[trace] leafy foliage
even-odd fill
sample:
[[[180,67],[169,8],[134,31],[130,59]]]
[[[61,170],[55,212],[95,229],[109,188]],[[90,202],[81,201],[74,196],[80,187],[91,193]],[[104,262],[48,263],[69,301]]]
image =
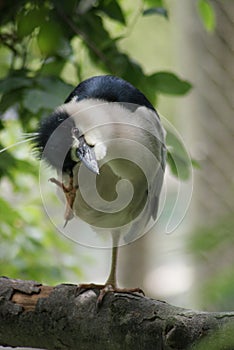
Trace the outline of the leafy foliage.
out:
[[[215,225],[200,227],[193,233],[190,243],[190,249],[197,257],[199,262],[205,263],[212,267],[213,273],[206,278],[201,285],[201,287],[199,295],[206,308],[211,309],[211,308],[223,310],[229,310],[233,308],[234,279],[233,272],[233,248],[234,238],[233,233],[234,221],[233,216],[228,216],[219,220]],[[221,263],[221,257],[226,256],[226,263]]]
[[[208,0],[198,0],[197,6],[200,17],[205,27],[208,32],[213,32],[215,28],[216,20],[215,13],[213,8],[211,4]]]

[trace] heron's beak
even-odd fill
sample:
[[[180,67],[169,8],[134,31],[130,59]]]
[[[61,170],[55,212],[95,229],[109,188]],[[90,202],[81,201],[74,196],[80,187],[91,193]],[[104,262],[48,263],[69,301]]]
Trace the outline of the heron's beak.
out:
[[[79,144],[79,145],[76,151],[76,155],[85,166],[94,173],[97,174],[99,174],[99,169],[95,154],[94,149],[94,147],[89,146],[86,142],[83,135],[78,138]]]

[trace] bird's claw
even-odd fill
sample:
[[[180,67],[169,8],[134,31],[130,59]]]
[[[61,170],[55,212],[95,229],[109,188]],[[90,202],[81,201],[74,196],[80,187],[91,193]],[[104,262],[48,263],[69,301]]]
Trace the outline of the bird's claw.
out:
[[[77,187],[73,185],[73,178],[74,177],[70,176],[70,180],[68,186],[65,186],[64,183],[54,178],[50,178],[49,181],[55,184],[60,188],[62,189],[66,199],[66,205],[64,217],[65,221],[63,228],[67,225],[67,224],[73,217],[74,216],[73,211],[73,206],[75,199],[76,195]]]
[[[115,287],[112,285],[110,284],[106,284],[103,289],[101,289],[97,299],[97,307],[99,308],[102,304],[103,300],[107,293],[111,292],[114,293],[120,293],[131,294],[138,293],[143,295],[144,297],[145,295],[142,289],[138,288],[119,288]]]
[[[142,289],[138,288],[118,288],[110,284],[104,285],[98,285],[94,284],[90,283],[92,284],[82,284],[77,286],[76,295],[77,296],[83,293],[88,290],[93,289],[94,289],[98,290],[96,306],[98,310],[100,308],[103,302],[103,300],[107,293],[123,293],[132,294],[137,293],[142,294],[144,297],[145,295]]]

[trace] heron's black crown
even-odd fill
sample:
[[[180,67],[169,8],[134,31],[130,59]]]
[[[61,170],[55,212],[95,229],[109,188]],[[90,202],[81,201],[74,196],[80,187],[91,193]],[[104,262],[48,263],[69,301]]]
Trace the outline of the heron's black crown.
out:
[[[144,94],[128,82],[118,77],[113,76],[109,75],[104,75],[102,76],[96,76],[88,79],[80,83],[72,92],[65,101],[65,103],[69,102],[75,97],[77,102],[88,98],[93,98],[103,100],[109,102],[129,103],[144,106],[154,111],[156,111],[152,105],[144,95]]]

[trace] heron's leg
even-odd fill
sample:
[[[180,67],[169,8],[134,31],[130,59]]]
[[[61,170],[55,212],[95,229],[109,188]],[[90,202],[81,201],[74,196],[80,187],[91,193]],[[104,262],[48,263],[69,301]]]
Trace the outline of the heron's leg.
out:
[[[78,285],[76,294],[77,296],[89,289],[98,289],[98,294],[97,303],[96,305],[98,309],[102,304],[105,295],[111,292],[122,293],[126,293],[130,294],[135,293],[139,293],[144,296],[144,292],[139,288],[118,288],[117,285],[117,280],[116,276],[117,268],[118,248],[118,244],[120,236],[120,232],[114,231],[112,233],[112,255],[111,268],[109,276],[105,284],[106,285],[85,284]]]
[[[114,231],[111,233],[112,237],[112,251],[111,268],[110,273],[105,285],[110,285],[115,288],[116,286],[117,288],[117,281],[116,277],[117,269],[118,249],[118,245],[120,236],[120,232],[118,231]]]
[[[103,299],[107,293],[111,292],[122,293],[139,293],[144,295],[144,292],[139,288],[118,288],[117,285],[117,277],[116,279],[117,272],[118,247],[118,245],[120,237],[120,232],[118,231],[113,231],[112,234],[112,255],[111,268],[109,276],[107,280],[103,289],[100,289],[100,292],[97,301],[97,306],[101,306]]]

